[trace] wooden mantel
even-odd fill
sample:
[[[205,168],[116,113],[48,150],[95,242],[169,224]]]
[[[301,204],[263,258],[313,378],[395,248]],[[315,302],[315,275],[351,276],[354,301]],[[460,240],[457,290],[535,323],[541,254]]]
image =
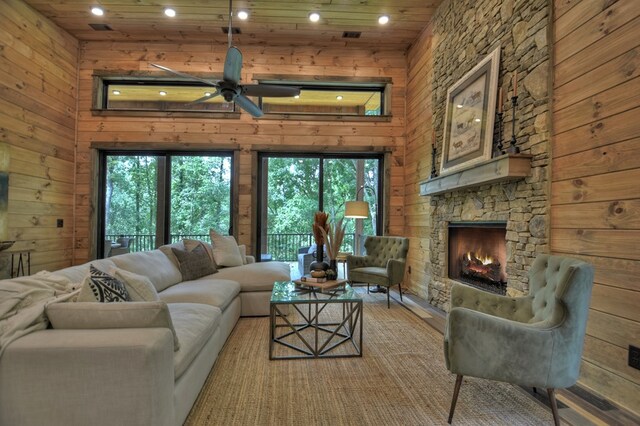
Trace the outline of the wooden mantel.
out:
[[[440,194],[456,190],[492,183],[524,178],[530,174],[531,164],[531,155],[525,154],[506,154],[474,165],[467,169],[457,172],[444,175],[424,181],[420,182],[420,195],[423,196]]]

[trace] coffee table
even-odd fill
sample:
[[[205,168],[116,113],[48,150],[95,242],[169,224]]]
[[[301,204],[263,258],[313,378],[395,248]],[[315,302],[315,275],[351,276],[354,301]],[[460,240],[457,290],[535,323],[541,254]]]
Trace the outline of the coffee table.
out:
[[[363,304],[362,299],[351,286],[345,283],[332,288],[322,290],[288,281],[275,282],[270,303],[270,339],[269,356],[271,360],[278,359],[362,357],[363,319]]]

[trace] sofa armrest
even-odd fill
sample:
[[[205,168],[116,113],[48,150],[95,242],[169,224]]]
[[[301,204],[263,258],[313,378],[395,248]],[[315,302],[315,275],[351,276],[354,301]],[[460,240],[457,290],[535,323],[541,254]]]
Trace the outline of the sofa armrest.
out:
[[[246,260],[246,264],[250,264],[255,263],[255,257],[251,255],[247,255],[245,256]]]
[[[391,286],[402,282],[404,278],[405,267],[406,263],[405,259],[389,259],[386,266],[388,279],[389,279],[389,285]]]
[[[6,348],[0,363],[0,424],[25,425],[58,425],[81,424],[104,425],[125,424],[148,425],[174,425],[174,395],[173,336],[168,328],[148,328],[144,329],[61,330],[44,330],[32,333],[15,341]]]

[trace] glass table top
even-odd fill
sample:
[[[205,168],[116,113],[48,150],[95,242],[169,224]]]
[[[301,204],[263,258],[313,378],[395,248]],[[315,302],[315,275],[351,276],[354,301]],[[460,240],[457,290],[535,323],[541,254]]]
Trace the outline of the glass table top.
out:
[[[300,286],[290,281],[278,281],[274,283],[271,299],[271,303],[307,303],[319,300],[324,301],[347,302],[351,301],[356,302],[361,300],[361,296],[357,294],[355,290],[348,284],[334,288],[321,291],[318,289],[309,288]]]

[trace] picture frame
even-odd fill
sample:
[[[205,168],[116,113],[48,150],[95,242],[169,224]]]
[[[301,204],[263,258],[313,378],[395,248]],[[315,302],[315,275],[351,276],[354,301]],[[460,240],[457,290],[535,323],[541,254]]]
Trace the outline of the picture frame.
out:
[[[491,158],[493,139],[500,55],[500,46],[498,46],[473,68],[448,89],[441,165],[441,175],[455,172]]]

